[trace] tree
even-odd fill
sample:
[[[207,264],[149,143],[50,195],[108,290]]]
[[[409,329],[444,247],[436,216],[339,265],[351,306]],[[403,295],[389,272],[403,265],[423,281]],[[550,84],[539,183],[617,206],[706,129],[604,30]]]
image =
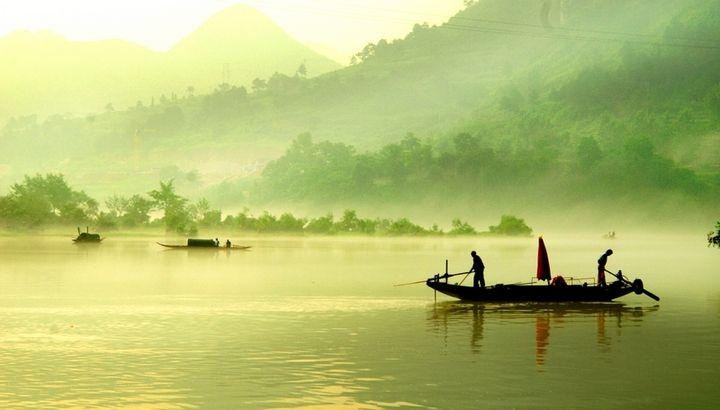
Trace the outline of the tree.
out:
[[[27,226],[35,226],[46,223],[60,222],[71,223],[84,223],[89,221],[97,215],[98,209],[98,203],[82,191],[75,191],[70,187],[62,174],[48,174],[44,176],[38,175],[31,177],[26,175],[23,182],[12,185],[9,194],[0,201],[0,218],[11,224],[17,224]]]
[[[354,55],[351,60],[351,65],[355,65],[366,61],[375,55],[376,49],[377,46],[373,43],[369,43],[359,52]]]
[[[117,195],[113,195],[105,201],[106,208],[107,208],[110,214],[117,218],[123,216],[126,212],[129,202],[127,198]]]
[[[490,233],[505,236],[530,236],[532,233],[532,229],[527,225],[523,219],[510,215],[503,215],[501,218],[500,224],[496,226],[490,226],[489,229]]]
[[[257,78],[253,80],[252,85],[252,89],[254,93],[257,93],[262,91],[266,89],[267,87],[267,83],[264,79]]]
[[[190,215],[187,208],[187,204],[188,200],[176,194],[173,179],[166,182],[160,182],[160,189],[149,192],[149,196],[153,199],[153,204],[164,212],[163,220],[168,231],[175,231],[179,233],[185,233],[188,228],[191,221]]]
[[[715,246],[720,248],[720,221],[718,221],[715,226],[716,232],[710,232],[708,235],[708,242],[710,246]]]
[[[449,233],[451,235],[476,235],[477,231],[471,225],[466,222],[464,222],[459,219],[454,219],[452,222],[452,228]]]
[[[150,220],[150,213],[153,208],[153,201],[139,195],[133,195],[128,201],[124,211],[124,215],[120,218],[122,226],[133,227],[147,224]]]

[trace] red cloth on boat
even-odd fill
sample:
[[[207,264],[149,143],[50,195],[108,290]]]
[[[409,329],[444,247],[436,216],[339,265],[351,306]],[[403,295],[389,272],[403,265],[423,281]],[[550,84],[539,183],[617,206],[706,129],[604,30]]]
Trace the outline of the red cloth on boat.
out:
[[[540,237],[539,240],[538,256],[537,265],[537,279],[551,281],[551,271],[547,251],[542,237]]]
[[[567,283],[565,279],[561,276],[557,276],[552,279],[551,285],[556,286],[567,286]]]

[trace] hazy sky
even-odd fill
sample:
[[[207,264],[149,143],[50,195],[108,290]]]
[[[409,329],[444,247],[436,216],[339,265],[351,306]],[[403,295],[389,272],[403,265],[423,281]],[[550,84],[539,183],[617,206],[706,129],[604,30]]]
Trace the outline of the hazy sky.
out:
[[[191,32],[207,18],[218,11],[235,3],[248,3],[268,15],[292,35],[303,42],[334,50],[336,55],[348,56],[357,51],[366,43],[383,38],[395,38],[404,36],[416,22],[438,23],[444,21],[462,7],[462,0],[0,0],[0,37],[18,29],[33,30],[47,29],[77,40],[120,38],[136,42],[158,50],[167,49],[184,36]]]

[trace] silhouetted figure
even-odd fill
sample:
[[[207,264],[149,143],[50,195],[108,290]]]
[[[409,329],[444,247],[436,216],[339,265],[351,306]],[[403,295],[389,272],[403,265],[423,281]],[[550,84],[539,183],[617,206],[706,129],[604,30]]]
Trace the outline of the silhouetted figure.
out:
[[[219,247],[219,239],[217,238],[215,238],[215,246],[218,247]]]
[[[606,268],[607,261],[609,256],[613,254],[613,250],[609,249],[598,259],[598,286],[606,286],[605,272]]]
[[[232,246],[231,242],[228,238],[228,240],[226,240],[226,245],[225,243],[226,248],[231,248]]]
[[[485,266],[482,260],[475,251],[471,251],[471,255],[473,259],[473,265],[469,272],[474,272],[474,288],[480,287],[485,288],[484,272]]]

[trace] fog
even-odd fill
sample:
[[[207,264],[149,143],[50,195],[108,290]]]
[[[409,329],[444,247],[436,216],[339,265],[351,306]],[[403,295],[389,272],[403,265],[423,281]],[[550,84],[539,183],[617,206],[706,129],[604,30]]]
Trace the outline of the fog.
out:
[[[717,398],[720,214],[720,45],[719,0],[486,0],[439,2],[322,2],[256,2],[257,8],[220,2],[167,11],[153,41],[175,35],[168,27],[193,17],[184,37],[168,49],[157,50],[131,42],[146,36],[150,9],[121,40],[80,41],[66,33],[22,32],[0,37],[0,361],[0,407],[279,408],[506,407],[597,408],[712,407]],[[510,291],[607,299],[624,291],[622,299],[599,303],[524,303],[466,303],[431,291],[425,279],[448,272],[446,287],[484,298]],[[562,276],[572,287],[536,283],[540,236],[549,252],[550,278]],[[609,281],[608,286],[595,286],[608,249],[607,270],[635,282]],[[470,289],[470,266],[485,266],[486,289]],[[53,9],[30,10],[26,6],[13,11],[40,20]],[[340,65],[333,50],[355,50]]]

